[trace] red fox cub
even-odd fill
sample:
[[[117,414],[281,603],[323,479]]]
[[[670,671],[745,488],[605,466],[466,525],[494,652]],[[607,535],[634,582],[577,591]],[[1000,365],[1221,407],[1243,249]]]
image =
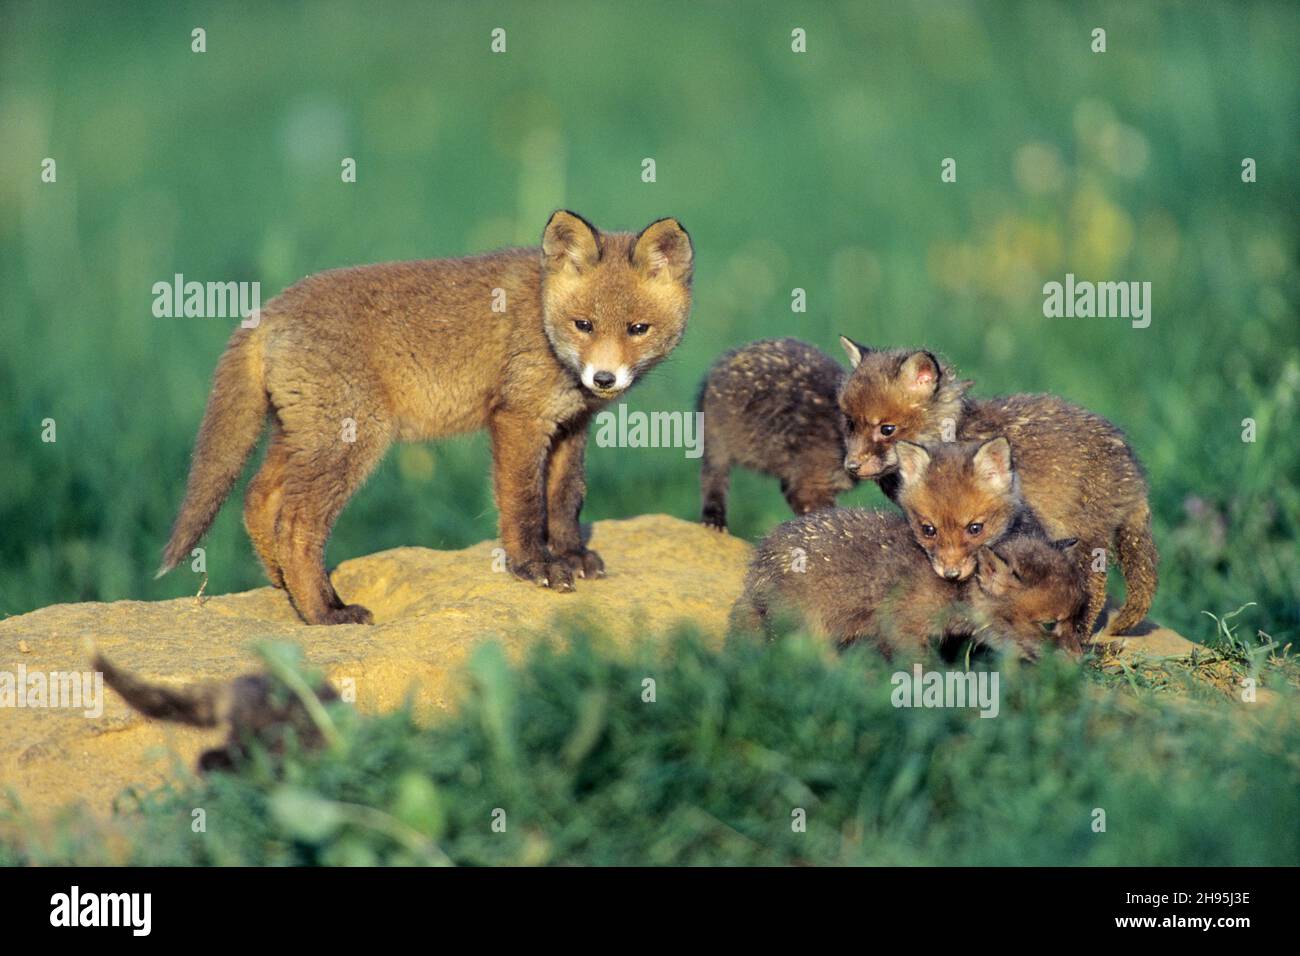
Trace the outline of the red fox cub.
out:
[[[725,353],[710,369],[701,387],[697,406],[704,416],[704,444],[701,475],[702,523],[721,530],[726,530],[726,505],[730,469],[737,464],[780,479],[782,491],[795,515],[835,505],[836,495],[853,488],[857,481],[844,468],[845,452],[836,397],[846,374],[842,366],[819,349],[792,338],[759,341]]]
[[[916,541],[930,562],[935,574],[947,580],[965,581],[976,569],[976,553],[982,546],[993,545],[1012,534],[1044,535],[1039,519],[1022,498],[1018,474],[1013,466],[1011,444],[1003,437],[987,441],[941,443],[928,448],[903,440],[895,444],[900,480],[896,500],[909,521]]]
[[[693,250],[689,235],[674,218],[657,220],[638,233],[604,233],[573,212],[558,211],[545,226],[540,249],[509,249],[469,258],[382,264],[329,271],[305,278],[265,305],[256,328],[236,330],[220,362],[198,437],[184,501],[164,553],[160,575],[182,560],[210,525],[270,417],[271,436],[266,459],[246,490],[244,523],[272,584],[284,587],[301,618],[312,624],[369,623],[373,616],[362,606],[342,602],[323,566],[326,542],[336,516],[394,441],[420,441],[488,428],[501,536],[509,567],[518,577],[561,591],[572,590],[575,577],[601,577],[604,563],[580,538],[579,515],[585,495],[584,456],[588,419],[673,350],[683,336],[690,308]]]
[[[857,509],[827,509],[785,522],[760,543],[747,575],[744,592],[732,612],[732,630],[737,633],[772,633],[774,624],[789,616],[808,627],[811,634],[830,638],[840,647],[869,640],[889,658],[922,656],[932,637],[974,637],[978,642],[1034,660],[1052,645],[1077,654],[1081,650],[1072,625],[1086,599],[1082,571],[1070,554],[1074,541],[1051,543],[1031,535],[1015,534],[992,548],[981,549],[978,569],[972,579],[964,582],[934,576],[924,552],[916,546],[907,523],[900,515]]]
[[[863,479],[878,480],[886,494],[896,499],[898,491],[898,441],[930,443],[1007,437],[1014,451],[1024,496],[1050,537],[1078,537],[1078,559],[1089,564],[1097,550],[1116,554],[1127,585],[1127,600],[1109,629],[1115,635],[1127,632],[1145,617],[1156,590],[1158,556],[1151,530],[1146,481],[1139,461],[1120,430],[1103,418],[1051,395],[1018,395],[978,401],[965,395],[972,382],[957,380],[951,367],[930,352],[914,350],[874,350],[842,337],[841,341],[854,367],[841,391],[840,406],[846,418],[846,468]],[[1106,574],[1102,571],[1090,575],[1087,626],[1089,634],[1105,603]]]

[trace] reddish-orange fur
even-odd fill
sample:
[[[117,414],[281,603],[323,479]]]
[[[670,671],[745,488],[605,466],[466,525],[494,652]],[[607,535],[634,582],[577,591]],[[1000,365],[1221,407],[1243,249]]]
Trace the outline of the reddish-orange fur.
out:
[[[501,537],[511,569],[520,577],[559,590],[571,590],[575,576],[600,576],[604,564],[582,544],[578,519],[584,496],[583,455],[589,417],[670,352],[682,338],[689,311],[693,253],[688,235],[674,219],[657,220],[640,233],[601,233],[579,216],[561,210],[548,221],[540,249],[511,249],[469,258],[383,264],[329,271],[302,280],[266,305],[257,328],[237,330],[221,360],[199,435],[186,496],[163,558],[161,574],[180,561],[206,531],[270,416],[272,435],[264,464],[250,484],[245,504],[245,525],[272,582],[285,588],[299,614],[309,623],[369,623],[370,612],[340,600],[323,569],[325,545],[335,518],[394,441],[420,441],[487,428],[490,434]]]
[[[900,484],[896,499],[906,515],[918,543],[929,558],[936,575],[953,580],[966,580],[976,569],[976,551],[1015,533],[1043,534],[1040,523],[1021,497],[1018,477],[1012,463],[1011,446],[1004,437],[985,442],[968,442],[923,446],[899,441],[895,447],[899,464]]]

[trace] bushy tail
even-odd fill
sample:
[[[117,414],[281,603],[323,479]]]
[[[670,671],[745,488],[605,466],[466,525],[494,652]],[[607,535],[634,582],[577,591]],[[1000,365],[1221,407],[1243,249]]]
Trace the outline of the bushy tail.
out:
[[[118,669],[101,654],[96,653],[91,664],[95,670],[103,673],[105,682],[127,701],[133,708],[148,717],[202,727],[213,727],[218,725],[220,688],[214,686],[198,685],[181,688],[173,688],[147,683],[131,673]]]
[[[159,578],[184,559],[210,526],[261,434],[269,408],[256,330],[240,329],[236,331],[217,366],[214,381],[197,439],[184,500],[163,553],[162,563],[157,573]]]
[[[1116,535],[1115,548],[1126,586],[1126,600],[1109,628],[1110,632],[1117,635],[1126,633],[1142,621],[1149,610],[1156,590],[1158,555],[1151,529],[1150,512],[1146,503],[1127,518]]]

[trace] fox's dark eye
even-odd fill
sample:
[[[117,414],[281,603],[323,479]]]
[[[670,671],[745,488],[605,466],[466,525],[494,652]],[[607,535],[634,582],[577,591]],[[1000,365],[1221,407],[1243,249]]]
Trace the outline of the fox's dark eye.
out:
[[[893,424],[882,424],[880,427],[880,432],[883,437],[888,437],[893,435],[896,430],[896,426]]]
[[[575,327],[580,331],[584,333],[589,333],[593,331],[593,325],[591,321],[584,319],[576,319],[574,322]]]
[[[1040,621],[1039,624],[1044,633],[1053,633],[1057,625],[1056,620]]]
[[[923,523],[921,525],[921,529],[924,536],[928,538],[932,538],[936,535],[936,531],[935,527],[929,524]]]
[[[628,326],[627,330],[629,335],[634,336],[638,336],[646,334],[650,330],[650,325],[646,323],[633,323]]]
[[[854,433],[856,426],[854,420],[846,417],[844,420],[844,425],[846,433],[850,434]]]
[[[967,527],[968,533],[972,536],[978,536],[983,529],[983,523],[979,522],[972,522]]]

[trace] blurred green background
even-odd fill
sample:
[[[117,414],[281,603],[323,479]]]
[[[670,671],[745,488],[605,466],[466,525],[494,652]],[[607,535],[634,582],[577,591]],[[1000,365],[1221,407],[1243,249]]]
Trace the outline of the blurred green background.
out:
[[[178,596],[198,589],[191,570],[150,580],[181,494],[211,374],[232,322],[152,317],[152,285],[178,272],[197,280],[261,280],[264,298],[318,269],[375,261],[457,255],[535,241],[554,207],[573,207],[604,228],[637,229],[658,216],[679,216],[697,243],[696,308],[680,350],[626,399],[633,409],[688,409],[701,373],[722,350],[761,337],[792,334],[836,353],[838,332],[878,345],[926,345],[949,356],[983,393],[1049,389],[1111,418],[1127,431],[1149,471],[1163,576],[1153,615],[1195,638],[1210,635],[1216,614],[1254,600],[1242,623],[1287,641],[1300,626],[1297,266],[1297,62],[1300,10],[1295,4],[814,3],[496,4],[5,4],[0,16],[0,614],[57,602]],[[480,437],[396,449],[339,520],[330,562],[402,544],[454,549],[495,534],[486,442]],[[674,449],[591,449],[587,520],[661,511],[692,519],[698,514],[698,463]],[[1041,286],[1070,272],[1082,279],[1151,281],[1154,322],[1142,331],[1121,320],[1045,320]],[[207,540],[211,592],[264,583],[239,521],[239,488]],[[754,539],[789,515],[773,480],[737,474],[731,506],[734,532]],[[358,182],[340,182],[341,158],[357,159]],[[40,182],[42,158],[57,159],[57,184]],[[490,53],[490,31],[507,29],[507,53]],[[957,159],[957,183],[939,182],[944,157]],[[1258,183],[1241,182],[1242,158],[1257,160]],[[207,53],[190,52],[192,28],[206,29]],[[657,183],[641,182],[642,158],[657,160]],[[1107,53],[1092,53],[1090,32],[1107,29]],[[808,312],[791,313],[794,287],[807,290]],[[807,53],[791,52],[793,28],[807,30]],[[44,418],[56,419],[57,443],[40,441]],[[1242,443],[1242,419],[1258,422],[1257,442]],[[869,486],[841,500],[879,505]]]

